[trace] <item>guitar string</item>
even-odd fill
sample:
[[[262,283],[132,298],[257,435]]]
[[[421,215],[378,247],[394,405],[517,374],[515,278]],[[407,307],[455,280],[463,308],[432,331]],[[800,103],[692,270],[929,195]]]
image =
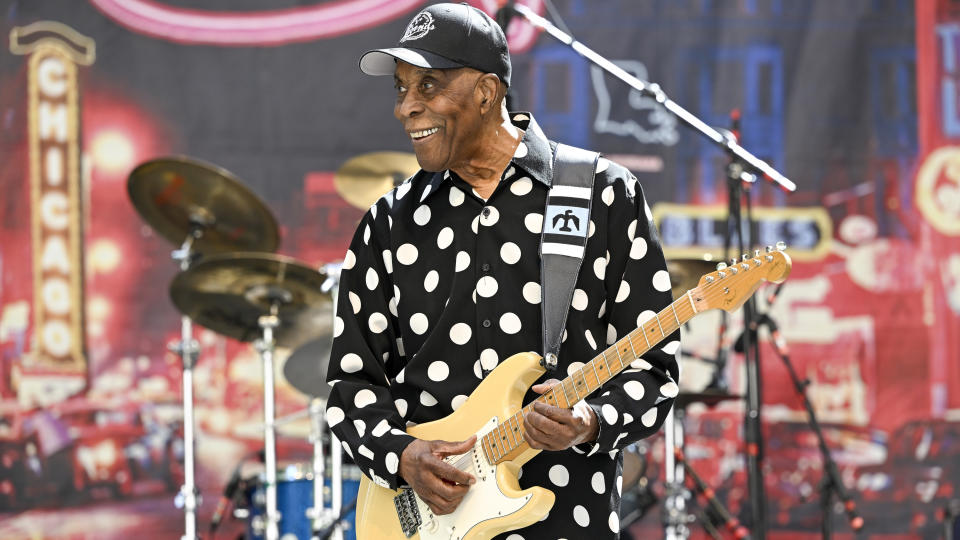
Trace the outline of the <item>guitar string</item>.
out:
[[[684,296],[692,295],[695,290],[701,293],[701,301],[706,301],[711,302],[728,294],[730,288],[727,284],[743,281],[742,279],[736,279],[749,275],[749,271],[741,274],[733,274],[727,279],[723,281],[717,281],[700,286],[694,289],[691,289],[676,299],[668,306],[655,315],[656,321],[663,337],[652,344],[646,339],[646,333],[648,321],[629,332],[622,338],[593,358],[588,362],[592,367],[596,375],[596,366],[594,362],[602,358],[610,374],[609,364],[606,359],[606,355],[609,350],[615,348],[619,342],[628,337],[627,341],[634,353],[635,360],[640,359],[641,355],[650,351],[653,347],[661,342],[666,336],[660,320],[660,315],[666,312],[668,308],[673,310],[675,317],[679,323],[675,329],[671,329],[671,333],[676,330],[681,328],[682,326],[676,313],[677,307],[676,303],[680,303]],[[546,401],[549,393],[552,397],[556,403],[556,387],[560,386],[566,400],[569,404],[570,400],[567,391],[563,384],[566,378],[560,384],[556,385],[550,390],[533,401]],[[591,390],[585,395],[588,395],[600,388],[602,384],[610,380],[629,366],[629,364],[624,364],[620,356],[620,368],[605,381],[601,383],[597,376],[597,387]],[[648,347],[638,354],[634,348],[634,343],[637,339],[636,333],[642,334]],[[501,448],[507,452],[500,451],[500,458],[491,459],[496,464],[505,456],[519,448],[522,442],[514,446],[509,444],[510,448]],[[519,423],[517,419],[518,414],[522,417],[521,413],[529,413],[533,408],[533,402],[532,402],[522,408],[509,419],[506,421],[515,420]],[[492,432],[481,437],[480,444],[486,456],[486,449],[483,444],[484,440],[491,443],[490,447],[495,450],[497,449],[496,444],[486,439],[491,435]],[[691,298],[691,315],[684,322],[688,321],[700,313],[707,310],[697,310]],[[584,371],[585,365],[578,370],[586,383]],[[567,378],[571,379],[571,384],[577,372],[570,374]],[[525,443],[524,432],[521,426],[521,437]],[[772,265],[774,261],[767,261],[765,265]],[[656,327],[650,327],[651,331],[656,329]],[[761,267],[753,267],[752,270]],[[468,457],[469,453],[463,455]],[[641,346],[637,342],[636,346]]]
[[[641,356],[636,354],[633,345],[637,337],[632,334],[640,333],[639,330],[644,330],[643,335],[648,347],[643,350],[641,354],[648,352],[653,348],[646,339],[646,326],[649,322],[649,319],[647,322],[628,333],[622,338],[596,356],[587,363],[591,364],[599,358],[603,358],[605,364],[607,365],[608,373],[610,373],[609,364],[606,360],[606,355],[609,350],[617,348],[619,342],[624,341],[625,337],[631,348],[634,349],[634,355],[636,360]],[[545,398],[550,394],[553,394],[553,398],[556,403],[556,389],[558,385],[563,393],[564,398],[569,404],[571,401],[568,392],[564,383],[568,377],[573,385],[573,380],[576,375],[576,371],[573,375],[572,373],[559,384],[554,386],[549,392],[544,394],[539,398],[533,401],[538,401]],[[659,318],[662,313],[666,312],[669,307],[675,311],[676,311],[676,304],[680,301],[677,299],[672,302],[669,306],[664,308],[661,312],[656,314],[657,324],[661,331],[662,337],[652,345],[655,345],[662,341],[666,336]],[[501,448],[499,452],[501,455],[493,460],[495,462],[499,462],[504,456],[509,454],[519,448],[522,443],[515,445],[507,445],[507,448]],[[521,409],[510,418],[515,420],[519,414],[524,412],[529,413],[533,407],[533,402],[521,408]],[[617,349],[618,360],[620,367],[617,371],[617,374],[626,369],[629,364],[625,364]],[[712,291],[715,287],[709,287],[711,291],[704,292],[704,297],[720,296],[724,295],[721,290],[718,294],[713,294]],[[597,387],[586,394],[588,395],[604,384],[597,379]],[[492,443],[489,439],[487,442],[491,442],[491,446],[495,451],[497,448],[496,443]],[[690,319],[698,313],[695,309],[691,315]],[[613,378],[616,374],[610,376],[606,382]],[[651,327],[650,330],[654,330],[658,327]],[[677,325],[677,329],[679,329],[681,325]],[[583,372],[583,368],[577,371]],[[584,382],[586,382],[585,375],[584,378]],[[672,333],[675,330],[671,330]],[[485,436],[486,438],[489,434]]]

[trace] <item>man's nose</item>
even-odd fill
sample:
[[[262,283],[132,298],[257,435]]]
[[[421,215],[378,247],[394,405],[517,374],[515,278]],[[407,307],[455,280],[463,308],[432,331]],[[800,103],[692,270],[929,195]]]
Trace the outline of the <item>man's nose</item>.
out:
[[[408,92],[395,107],[395,115],[400,119],[411,118],[419,114],[423,111],[423,106],[419,99],[410,92]]]

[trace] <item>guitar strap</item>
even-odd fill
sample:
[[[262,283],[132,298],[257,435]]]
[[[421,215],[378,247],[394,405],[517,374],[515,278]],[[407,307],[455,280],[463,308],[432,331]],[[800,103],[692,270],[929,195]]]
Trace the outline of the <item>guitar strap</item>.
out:
[[[555,370],[565,324],[585,250],[589,230],[594,179],[599,154],[559,143],[554,151],[553,175],[544,213],[540,250],[541,260],[541,302],[543,338],[543,358],[540,362],[549,370]]]

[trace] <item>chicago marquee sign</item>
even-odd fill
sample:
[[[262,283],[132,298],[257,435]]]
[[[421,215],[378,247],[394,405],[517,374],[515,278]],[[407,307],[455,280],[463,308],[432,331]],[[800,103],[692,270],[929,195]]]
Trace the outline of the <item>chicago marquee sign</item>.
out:
[[[83,242],[80,167],[79,117],[77,65],[90,65],[94,59],[94,41],[59,23],[42,21],[27,26],[14,28],[10,35],[10,51],[16,54],[28,55],[28,132],[34,301],[33,306],[33,349],[30,361],[24,365],[24,380],[21,385],[21,396],[32,373],[40,378],[73,375],[78,384],[85,384],[87,368],[84,346],[83,267]]]

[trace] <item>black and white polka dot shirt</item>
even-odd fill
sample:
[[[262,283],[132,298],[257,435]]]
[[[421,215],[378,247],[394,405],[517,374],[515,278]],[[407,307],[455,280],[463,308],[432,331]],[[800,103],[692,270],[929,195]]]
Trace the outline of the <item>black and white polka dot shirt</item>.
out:
[[[527,351],[542,352],[539,245],[546,198],[551,181],[552,145],[528,113],[511,113],[514,124],[526,131],[513,159],[492,195],[485,201],[451,170],[440,174],[421,171],[382,198],[363,217],[343,263],[329,374],[334,386],[327,408],[327,420],[354,461],[375,483],[393,488],[404,482],[397,474],[400,454],[412,438],[403,431],[407,425],[444,418],[462,404],[486,374],[511,355]],[[619,531],[618,513],[622,484],[619,450],[657,431],[677,393],[679,332],[670,336],[585,401],[596,411],[600,426],[598,441],[561,452],[543,452],[523,467],[520,486],[542,485],[556,492],[556,502],[546,520],[500,537],[512,539],[615,538]],[[661,247],[640,185],[628,170],[601,157],[597,167],[588,242],[567,321],[556,373],[543,376],[561,379],[671,302],[670,284]]]

